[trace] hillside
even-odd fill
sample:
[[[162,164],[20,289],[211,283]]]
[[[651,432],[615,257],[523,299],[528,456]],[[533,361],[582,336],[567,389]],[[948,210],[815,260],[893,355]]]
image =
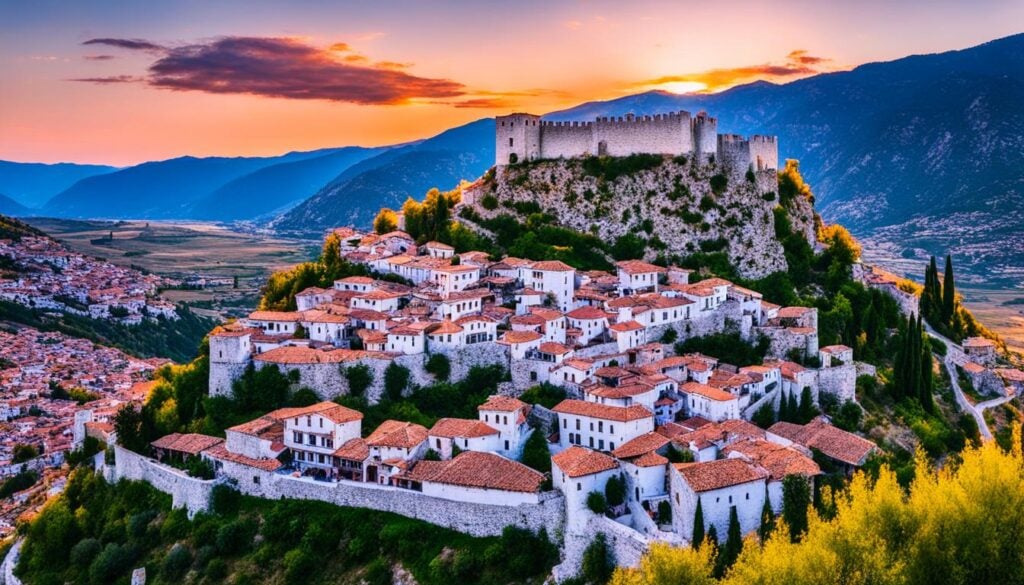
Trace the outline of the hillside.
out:
[[[25,215],[29,212],[28,208],[22,205],[10,197],[0,193],[0,214],[11,216],[20,216]]]
[[[1024,98],[1024,78],[1008,73],[1024,70],[1024,35],[1017,35],[963,50],[864,65],[848,72],[821,75],[782,85],[757,83],[712,95],[681,95],[648,93],[606,102],[594,102],[546,116],[553,120],[588,120],[598,116],[704,109],[719,118],[719,131],[778,134],[781,157],[800,159],[803,175],[816,186],[821,214],[828,220],[840,222],[875,245],[889,246],[895,255],[923,256],[951,249],[965,272],[991,282],[1016,283],[1023,277],[1024,241],[1014,237],[1024,216],[1020,206],[1024,199],[1024,115],[1017,106]]]
[[[39,207],[56,194],[68,188],[79,180],[89,177],[113,172],[118,170],[114,167],[101,165],[86,165],[67,163],[52,164],[0,161],[0,191],[26,207]]]
[[[144,163],[99,176],[83,179],[55,196],[41,210],[42,214],[58,217],[81,218],[143,218],[148,219],[193,218],[193,205],[211,196],[215,200],[202,205],[206,210],[218,203],[238,217],[253,217],[248,212],[250,199],[261,207],[274,209],[295,199],[294,190],[279,191],[281,185],[292,184],[297,191],[310,182],[308,174],[321,176],[346,169],[344,157],[338,162],[340,166],[325,170],[318,166],[288,165],[335,154],[338,148],[305,152],[293,152],[273,157],[218,157],[198,158],[189,156]],[[266,175],[245,179],[247,175],[266,169],[272,169],[278,165],[286,165]],[[227,187],[224,197],[216,196],[216,190]]]
[[[448,131],[418,143],[394,148],[354,166],[300,205],[274,220],[270,225],[280,231],[298,233],[319,233],[331,226],[352,224],[368,226],[380,207],[399,207],[407,197],[419,197],[430,188],[437,187],[444,189],[455,187],[461,180],[474,180],[493,164],[494,152],[494,119],[483,119]]]
[[[344,147],[320,156],[292,162],[284,162],[266,167],[228,182],[211,193],[194,202],[187,216],[195,219],[232,220],[253,218],[279,211],[297,204],[316,192],[324,185],[354,165],[380,153],[384,149],[376,148]]]
[[[8,216],[0,214],[0,239],[7,239],[17,241],[24,236],[47,236],[43,232],[23,222]]]
[[[591,233],[626,254],[638,246],[646,260],[725,252],[731,265],[745,278],[759,278],[787,268],[783,247],[776,233],[774,208],[779,205],[776,171],[734,176],[717,164],[697,164],[693,159],[638,155],[621,159],[582,159],[547,161],[504,167],[465,191],[462,198],[473,214],[463,213],[462,218],[480,217],[486,222],[507,214],[526,221],[531,213],[546,213],[559,225],[578,232]],[[810,201],[794,197],[785,202],[792,225],[809,242],[814,243],[814,211]]]

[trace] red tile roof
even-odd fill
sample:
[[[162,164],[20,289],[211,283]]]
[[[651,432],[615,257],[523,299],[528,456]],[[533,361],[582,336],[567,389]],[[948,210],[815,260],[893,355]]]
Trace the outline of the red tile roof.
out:
[[[769,476],[768,472],[764,469],[740,459],[722,459],[703,463],[687,463],[675,464],[675,468],[692,490],[698,493],[710,491],[751,482],[764,480]]]
[[[530,493],[539,492],[545,476],[527,466],[492,453],[466,451],[447,462],[432,462],[425,471],[417,474],[418,480],[427,483],[436,483],[471,488]],[[417,469],[426,462],[421,461],[416,465]]]
[[[619,464],[611,457],[597,451],[577,446],[571,446],[552,457],[552,463],[569,477],[574,478],[598,473],[617,468]]]
[[[564,414],[569,414],[594,418],[623,422],[653,417],[652,412],[642,405],[634,405],[626,407],[609,406],[596,403],[573,399],[565,399],[552,409],[555,413]]]
[[[224,439],[201,434],[191,433],[184,434],[178,433],[172,433],[152,442],[151,445],[155,448],[196,455],[205,450],[220,444],[224,442]]]
[[[528,406],[526,403],[516,398],[502,395],[490,395],[486,402],[477,407],[479,411],[490,411],[511,412],[522,409]]]
[[[821,451],[824,455],[847,464],[858,466],[862,465],[870,454],[877,449],[874,443],[856,435],[837,428],[825,422],[820,417],[805,425],[783,422],[776,423],[769,428],[768,432],[779,436],[809,448]]]
[[[404,421],[388,420],[380,425],[366,440],[367,445],[374,447],[390,447],[410,449],[425,441],[427,437],[427,429],[420,425]]]
[[[499,432],[484,422],[474,419],[442,418],[435,423],[428,433],[431,436],[450,438],[460,437],[473,438],[499,434]]]
[[[644,454],[653,452],[664,447],[669,443],[669,439],[661,434],[653,432],[638,436],[615,449],[612,453],[616,458],[625,459],[636,457]]]

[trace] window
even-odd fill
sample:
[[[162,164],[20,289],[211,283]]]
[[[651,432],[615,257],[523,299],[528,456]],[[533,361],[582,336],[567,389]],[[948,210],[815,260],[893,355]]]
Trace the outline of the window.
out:
[[[599,421],[598,424],[598,432],[603,432],[603,421]]]
[[[609,446],[609,450],[614,451],[615,449],[615,444],[614,442],[610,442]]]
[[[600,440],[599,441],[599,450],[604,450],[604,440],[602,439]]]
[[[562,426],[563,429],[567,428],[567,420],[563,418],[562,421],[563,425]]]
[[[253,483],[257,485],[261,484],[260,483],[260,479],[259,476],[253,476]]]
[[[509,147],[513,147],[514,145],[514,140],[511,136],[509,139]]]
[[[294,431],[293,432],[293,441],[297,443],[302,443],[303,439],[302,433]]]
[[[577,491],[581,491],[581,482],[577,482],[576,486],[577,490]]]
[[[732,504],[732,497],[731,494],[728,498],[728,503]]]
[[[592,448],[594,447],[594,439],[593,437],[589,437],[589,447]]]
[[[575,420],[576,424],[576,429],[577,431],[581,430],[580,419],[578,418]]]
[[[614,429],[614,425],[610,425],[609,428],[609,433],[613,433],[612,434],[615,432]]]
[[[510,445],[508,440],[505,440],[504,443],[504,448],[506,451],[509,450]]]

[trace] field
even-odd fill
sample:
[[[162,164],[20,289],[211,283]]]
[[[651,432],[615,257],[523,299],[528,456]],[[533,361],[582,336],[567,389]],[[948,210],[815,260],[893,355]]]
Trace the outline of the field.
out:
[[[33,218],[27,222],[44,231],[75,251],[117,264],[171,277],[195,276],[238,279],[238,288],[224,286],[203,290],[167,290],[162,295],[171,302],[186,302],[193,306],[197,313],[209,316],[236,316],[251,309],[258,299],[258,290],[272,271],[288,267],[313,258],[321,242],[280,238],[266,235],[236,231],[215,223],[174,221],[131,221],[71,220],[44,218]]]

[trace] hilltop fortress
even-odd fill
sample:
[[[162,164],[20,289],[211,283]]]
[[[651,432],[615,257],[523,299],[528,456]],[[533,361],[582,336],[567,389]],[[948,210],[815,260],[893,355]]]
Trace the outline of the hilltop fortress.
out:
[[[717,120],[700,111],[695,117],[685,110],[673,113],[638,116],[631,114],[621,117],[600,117],[591,122],[546,122],[536,115],[520,113],[496,117],[496,166],[543,159],[570,158],[592,155],[623,156],[642,153],[695,156],[703,162],[712,158],[735,171],[778,169],[777,137],[773,136],[754,135],[748,138],[736,134],[717,134]]]

